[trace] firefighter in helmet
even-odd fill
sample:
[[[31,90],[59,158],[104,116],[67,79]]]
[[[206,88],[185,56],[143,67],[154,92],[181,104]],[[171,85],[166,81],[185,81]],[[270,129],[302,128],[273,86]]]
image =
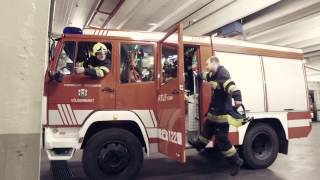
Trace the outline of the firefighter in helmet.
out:
[[[97,42],[99,43],[94,44],[93,48],[92,49],[92,55],[89,59],[88,61],[84,61],[83,63],[80,63],[76,69],[76,73],[83,73],[86,75],[91,76],[97,78],[102,78],[104,77],[110,72],[111,66],[110,51],[103,43]]]
[[[237,122],[242,120],[240,114],[234,109],[239,107],[242,103],[242,99],[240,90],[236,87],[235,82],[231,80],[230,75],[226,68],[220,65],[218,57],[212,56],[206,62],[207,73],[196,73],[199,79],[207,81],[211,85],[212,93],[212,97],[209,109],[207,114],[207,118],[203,126],[203,130],[198,137],[189,141],[189,143],[199,151],[205,148],[211,139],[214,134],[215,136],[216,144],[231,166],[230,175],[234,176],[237,175],[240,169],[243,164],[243,160],[238,155],[237,151],[228,138],[229,128],[229,124],[232,124],[232,122]],[[235,106],[232,106],[232,101],[232,97],[234,101]]]

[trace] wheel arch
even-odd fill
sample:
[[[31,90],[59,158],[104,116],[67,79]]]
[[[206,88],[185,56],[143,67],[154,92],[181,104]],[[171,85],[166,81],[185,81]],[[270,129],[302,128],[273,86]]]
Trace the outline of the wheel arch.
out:
[[[245,136],[250,130],[253,127],[257,124],[263,123],[268,125],[274,129],[277,135],[279,142],[279,152],[285,154],[289,153],[288,152],[288,138],[287,131],[286,131],[282,122],[279,118],[275,117],[270,117],[266,118],[261,118],[255,119],[246,125],[245,130],[241,133],[244,133],[241,139],[241,135],[239,141],[242,145],[245,137]]]
[[[87,119],[81,128],[79,132],[79,145],[78,149],[84,148],[89,139],[95,134],[101,130],[111,128],[119,128],[127,130],[135,135],[138,139],[143,147],[145,147],[145,152],[149,155],[150,151],[149,146],[149,141],[145,126],[140,118],[137,114],[133,112],[128,110],[122,111],[97,111],[91,114]]]

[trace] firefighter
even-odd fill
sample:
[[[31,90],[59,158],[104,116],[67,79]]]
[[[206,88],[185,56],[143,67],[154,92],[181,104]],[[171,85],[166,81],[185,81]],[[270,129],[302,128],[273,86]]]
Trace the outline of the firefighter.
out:
[[[238,155],[237,151],[228,138],[229,129],[229,125],[228,121],[233,121],[237,119],[241,120],[234,108],[240,107],[242,103],[242,99],[240,90],[236,87],[235,82],[231,80],[230,75],[226,68],[220,65],[218,57],[212,56],[206,62],[206,66],[208,73],[197,73],[199,78],[207,81],[211,85],[212,91],[212,97],[209,109],[207,114],[207,118],[204,124],[202,131],[198,137],[189,141],[190,144],[198,150],[201,151],[209,142],[213,135],[215,136],[216,143],[219,149],[226,158],[229,163],[231,167],[230,171],[230,175],[234,176],[237,175],[240,169],[244,162]],[[232,97],[236,105],[233,108],[232,101]]]
[[[97,78],[102,78],[106,76],[110,71],[111,67],[111,59],[110,59],[106,56],[110,55],[110,50],[108,50],[106,46],[102,43],[99,42],[95,44],[94,45],[92,49],[92,55],[89,59],[88,61],[85,61],[79,64],[80,67],[76,67],[76,73],[83,73],[86,75],[91,76]]]
[[[129,83],[136,82],[141,82],[142,78],[141,80],[141,74],[140,69],[136,66],[138,65],[138,61],[137,57],[138,51],[136,50],[131,50],[129,53],[129,61],[130,65],[129,63],[128,79]]]

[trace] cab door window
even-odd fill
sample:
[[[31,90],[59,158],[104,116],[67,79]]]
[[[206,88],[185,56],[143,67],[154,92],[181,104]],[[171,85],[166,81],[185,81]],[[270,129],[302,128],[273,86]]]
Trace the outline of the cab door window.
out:
[[[121,83],[136,83],[143,82],[154,81],[154,46],[152,45],[129,44],[121,44],[121,56],[120,77]]]
[[[83,74],[89,76],[93,78],[102,78],[106,76],[111,72],[112,62],[112,44],[107,42],[78,42],[78,49],[76,61],[76,66],[75,70],[77,74]]]
[[[75,49],[76,43],[74,42],[66,41],[68,42],[64,42],[64,44],[58,59],[57,68],[56,70],[65,75],[69,75],[73,73],[74,68],[74,64],[73,62],[75,53]]]
[[[162,70],[162,82],[164,83],[170,80],[171,79],[177,78],[178,62],[177,48],[176,46],[166,45],[164,46],[162,46],[162,56],[161,60]]]

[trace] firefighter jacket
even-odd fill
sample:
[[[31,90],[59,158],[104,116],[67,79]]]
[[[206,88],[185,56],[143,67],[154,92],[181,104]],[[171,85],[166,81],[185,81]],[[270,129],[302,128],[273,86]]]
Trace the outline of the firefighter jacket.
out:
[[[235,113],[235,111],[232,106],[232,98],[236,101],[242,101],[241,93],[240,91],[236,86],[234,81],[232,81],[229,73],[226,68],[222,67],[224,66],[219,66],[216,73],[212,76],[210,72],[206,75],[206,79],[209,83],[211,85],[212,91],[212,97],[209,109],[208,114],[216,115],[217,116],[222,115],[226,115],[228,114],[232,116],[237,113]],[[234,117],[237,118],[239,117]]]
[[[96,78],[101,78],[107,75],[107,69],[110,70],[111,68],[111,60],[106,58],[106,60],[102,61],[95,58],[96,57],[91,57],[87,62],[86,60],[83,64],[84,69],[85,67],[85,75],[86,75],[92,76]]]

